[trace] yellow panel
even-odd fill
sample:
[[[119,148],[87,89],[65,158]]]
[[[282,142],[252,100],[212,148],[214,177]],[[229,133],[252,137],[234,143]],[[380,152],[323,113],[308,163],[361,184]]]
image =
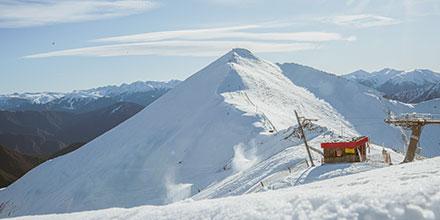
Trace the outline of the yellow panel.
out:
[[[353,148],[345,148],[345,153],[354,154],[355,153],[355,149]]]

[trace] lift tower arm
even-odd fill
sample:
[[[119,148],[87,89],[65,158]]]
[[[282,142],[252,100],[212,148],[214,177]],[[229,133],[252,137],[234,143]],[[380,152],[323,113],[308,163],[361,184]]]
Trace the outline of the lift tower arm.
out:
[[[410,129],[412,133],[405,157],[403,163],[411,162],[414,160],[417,147],[420,139],[423,126],[430,124],[440,124],[440,119],[434,119],[429,115],[425,115],[413,113],[414,114],[406,114],[400,117],[394,118],[396,117],[385,119],[385,123],[391,124],[405,128]]]

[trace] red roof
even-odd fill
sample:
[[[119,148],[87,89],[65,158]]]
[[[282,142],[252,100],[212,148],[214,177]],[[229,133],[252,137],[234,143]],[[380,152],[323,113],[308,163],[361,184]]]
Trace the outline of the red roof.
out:
[[[321,143],[321,148],[354,148],[360,146],[364,144],[369,141],[368,137],[364,136],[354,141],[348,142],[333,142]]]

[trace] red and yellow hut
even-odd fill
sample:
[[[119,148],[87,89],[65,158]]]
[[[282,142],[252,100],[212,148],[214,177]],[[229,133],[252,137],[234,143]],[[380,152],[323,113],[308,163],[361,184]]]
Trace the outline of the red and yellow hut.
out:
[[[323,160],[324,163],[336,163],[357,162],[366,161],[366,148],[368,147],[368,143],[369,139],[365,136],[360,136],[362,137],[357,137],[350,140],[340,140],[333,142],[320,143],[323,150],[324,157]]]

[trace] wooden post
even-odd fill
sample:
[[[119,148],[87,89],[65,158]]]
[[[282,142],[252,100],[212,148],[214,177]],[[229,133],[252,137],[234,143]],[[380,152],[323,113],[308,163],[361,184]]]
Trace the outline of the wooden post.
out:
[[[421,133],[421,130],[422,126],[420,125],[416,126],[411,127],[412,132],[410,140],[404,161],[402,162],[405,163],[410,162],[414,160],[416,149],[417,151],[417,145],[419,141]]]
[[[299,118],[298,114],[295,109],[295,114],[297,119],[299,128],[305,145],[306,146],[306,150],[308,154],[310,162],[311,162],[311,165],[313,168],[314,164],[311,154],[307,141],[302,125],[302,124]]]

